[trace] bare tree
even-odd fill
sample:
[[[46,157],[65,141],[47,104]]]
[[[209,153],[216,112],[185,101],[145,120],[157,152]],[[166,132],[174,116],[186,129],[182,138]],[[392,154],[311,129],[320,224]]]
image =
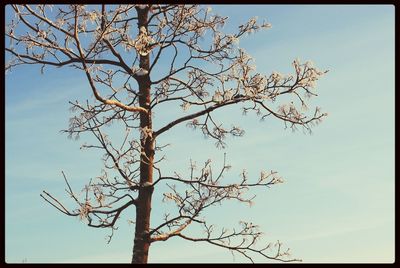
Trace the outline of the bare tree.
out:
[[[76,114],[70,120],[69,129],[63,130],[75,139],[82,133],[91,133],[96,140],[96,144],[85,144],[81,147],[103,151],[104,168],[100,175],[90,180],[84,189],[84,195],[81,199],[73,190],[64,173],[67,193],[78,207],[71,209],[45,190],[40,196],[64,214],[86,220],[89,226],[97,228],[111,228],[111,238],[121,214],[131,208],[135,208],[136,214],[132,263],[148,263],[149,246],[153,243],[176,237],[195,242],[205,242],[241,255],[253,262],[254,256],[259,255],[271,260],[295,261],[286,250],[282,250],[280,242],[259,247],[255,243],[260,239],[261,233],[255,224],[240,221],[240,229],[229,230],[224,228],[217,230],[203,216],[205,209],[230,199],[251,204],[253,197],[247,194],[249,189],[257,187],[268,187],[283,181],[274,171],[261,173],[259,178],[249,179],[245,170],[236,182],[222,180],[229,167],[225,159],[220,169],[211,169],[211,159],[198,167],[191,161],[189,174],[164,174],[158,167],[163,158],[155,155],[167,145],[159,144],[158,138],[179,124],[185,124],[192,129],[200,129],[204,135],[215,140],[217,148],[225,148],[225,136],[242,136],[245,132],[237,126],[227,127],[215,118],[215,110],[237,104],[243,104],[243,113],[254,112],[263,119],[269,116],[283,121],[286,127],[311,131],[312,126],[319,123],[325,115],[318,107],[308,113],[307,99],[317,95],[314,88],[316,81],[327,71],[320,71],[309,62],[301,63],[297,60],[293,60],[294,74],[284,75],[275,72],[270,75],[257,74],[250,56],[236,44],[242,36],[261,29],[271,28],[270,23],[260,23],[254,18],[239,26],[236,32],[228,34],[220,31],[228,19],[212,13],[210,8],[188,5],[103,5],[93,6],[11,5],[13,16],[6,28],[7,51],[11,58],[7,65],[6,71],[24,63],[43,66],[72,67],[82,71],[85,75],[95,100],[82,103],[78,101],[70,102],[71,108]],[[166,213],[161,224],[153,227],[150,223],[152,196],[155,189],[168,189],[164,194],[164,200],[174,204],[175,210]],[[164,111],[170,104],[180,105],[183,110],[182,116],[158,126],[153,125],[154,111]],[[123,141],[119,143],[106,134],[107,127],[114,122],[125,129]],[[206,231],[204,236],[191,235],[188,226],[195,226]]]

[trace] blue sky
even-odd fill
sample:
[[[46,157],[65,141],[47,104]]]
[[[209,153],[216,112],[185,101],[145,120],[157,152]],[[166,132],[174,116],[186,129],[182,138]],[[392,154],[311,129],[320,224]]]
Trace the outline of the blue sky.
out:
[[[255,58],[258,71],[268,74],[274,71],[290,73],[293,59],[312,60],[318,68],[331,70],[317,84],[318,97],[311,100],[313,105],[321,106],[329,115],[322,124],[314,128],[312,135],[285,130],[282,122],[272,119],[261,122],[253,115],[242,117],[238,106],[219,112],[221,121],[237,123],[246,129],[245,137],[227,139],[228,147],[223,150],[215,148],[214,142],[203,138],[202,133],[180,126],[164,135],[161,142],[172,144],[166,152],[165,169],[186,172],[190,158],[200,163],[209,158],[220,164],[225,152],[233,169],[226,175],[236,179],[242,169],[246,168],[251,176],[258,176],[260,170],[276,170],[285,180],[284,184],[256,191],[255,205],[251,208],[235,203],[228,203],[209,212],[210,220],[220,226],[233,226],[242,219],[257,223],[265,234],[265,242],[280,240],[291,249],[293,256],[307,262],[394,262],[394,6],[388,5],[261,5],[225,6],[212,6],[214,11],[231,19],[226,30],[254,16],[272,23],[272,28],[243,38],[239,45]],[[61,169],[65,172],[76,189],[81,189],[90,178],[99,175],[101,167],[100,155],[95,152],[79,150],[80,145],[88,139],[85,135],[78,141],[70,140],[58,131],[67,128],[70,114],[68,100],[92,98],[84,76],[70,70],[48,68],[44,75],[40,75],[39,67],[23,66],[6,75],[6,242],[6,261],[12,263],[26,259],[30,262],[130,262],[134,227],[123,220],[111,243],[107,244],[105,238],[107,231],[89,228],[77,219],[64,216],[42,200],[39,195],[43,189],[65,198]],[[233,260],[230,253],[204,244],[192,244],[172,238],[167,242],[154,243],[150,250],[150,262],[245,262],[238,256]],[[159,197],[156,193],[153,208],[154,217],[162,214],[162,206],[157,207]],[[166,124],[159,119],[158,126]]]

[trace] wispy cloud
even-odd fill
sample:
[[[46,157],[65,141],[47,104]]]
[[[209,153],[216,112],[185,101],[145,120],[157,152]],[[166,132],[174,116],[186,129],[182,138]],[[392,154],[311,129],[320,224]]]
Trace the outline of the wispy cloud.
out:
[[[372,220],[367,223],[361,223],[355,224],[352,221],[351,224],[342,225],[338,228],[337,226],[330,226],[330,228],[323,231],[317,231],[312,233],[296,235],[291,236],[286,238],[285,241],[288,244],[295,241],[306,241],[320,239],[325,239],[330,238],[338,236],[347,235],[352,233],[363,232],[386,226],[387,226],[387,223],[391,223],[387,220]]]
[[[35,93],[31,92],[27,93],[29,95],[20,99],[12,101],[6,101],[6,117],[18,115],[33,111],[38,112],[36,111],[46,110],[50,107],[54,108],[54,106],[68,103],[69,100],[73,100],[77,98],[77,96],[82,96],[82,88],[86,85],[82,84],[75,84],[74,87],[65,86],[55,89],[46,87],[42,88],[40,92]]]

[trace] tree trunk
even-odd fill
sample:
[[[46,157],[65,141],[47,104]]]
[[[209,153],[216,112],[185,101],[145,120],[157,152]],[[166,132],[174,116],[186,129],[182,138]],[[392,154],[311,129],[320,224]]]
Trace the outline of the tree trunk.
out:
[[[149,231],[150,225],[151,202],[153,190],[152,184],[153,178],[154,141],[151,135],[149,136],[141,136],[141,145],[140,182],[140,186],[138,192],[138,196],[136,210],[136,222],[134,244],[133,250],[132,263],[147,263],[148,259],[148,254],[150,243]],[[149,75],[145,74],[138,77],[139,91],[139,100],[140,106],[147,109],[149,113],[141,112],[140,115],[140,127],[152,130],[152,124],[150,106],[150,89],[151,85]],[[138,25],[139,29],[144,26],[147,30],[147,19],[148,9],[138,9]],[[145,70],[149,70],[150,64],[149,55],[144,56],[140,55],[140,65],[139,67]]]

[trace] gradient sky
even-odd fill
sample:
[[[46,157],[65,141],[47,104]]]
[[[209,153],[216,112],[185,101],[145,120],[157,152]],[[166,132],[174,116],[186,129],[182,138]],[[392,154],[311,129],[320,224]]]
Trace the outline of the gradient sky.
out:
[[[163,136],[161,141],[172,144],[167,151],[166,169],[186,172],[190,158],[200,163],[210,158],[220,163],[225,152],[232,169],[227,175],[237,179],[241,169],[246,168],[251,176],[258,176],[260,170],[277,170],[286,182],[267,189],[257,190],[255,205],[250,208],[233,202],[212,209],[209,214],[211,220],[219,226],[235,227],[237,222],[242,219],[257,223],[265,234],[264,242],[272,242],[278,239],[291,249],[293,257],[300,258],[305,262],[394,262],[394,6],[388,5],[227,5],[212,7],[214,11],[231,19],[226,30],[254,16],[272,23],[272,28],[243,38],[239,45],[255,58],[258,71],[268,74],[274,71],[290,73],[293,59],[312,60],[318,68],[331,70],[317,83],[319,97],[312,99],[312,105],[321,106],[329,115],[322,124],[314,128],[312,135],[285,130],[282,122],[270,118],[262,123],[253,115],[242,117],[239,109],[227,109],[219,113],[221,121],[237,123],[246,129],[245,137],[227,139],[228,147],[223,150],[215,148],[214,141],[202,138],[202,133],[180,126]],[[70,140],[58,131],[67,128],[70,115],[68,100],[91,98],[90,91],[84,76],[68,69],[47,69],[44,75],[40,75],[40,67],[23,66],[6,75],[6,231],[5,250],[7,262],[130,262],[134,227],[122,219],[111,243],[107,244],[105,238],[109,231],[89,228],[77,219],[64,216],[42,200],[39,195],[43,188],[66,200],[61,170],[66,173],[75,189],[81,189],[90,178],[99,175],[101,166],[100,156],[95,152],[79,150],[80,145],[88,140],[84,137],[77,141]],[[239,255],[233,259],[229,252],[204,244],[193,244],[173,238],[167,242],[154,243],[150,250],[150,262],[245,262]],[[158,192],[153,208],[154,215],[162,215],[162,208],[157,206]]]

